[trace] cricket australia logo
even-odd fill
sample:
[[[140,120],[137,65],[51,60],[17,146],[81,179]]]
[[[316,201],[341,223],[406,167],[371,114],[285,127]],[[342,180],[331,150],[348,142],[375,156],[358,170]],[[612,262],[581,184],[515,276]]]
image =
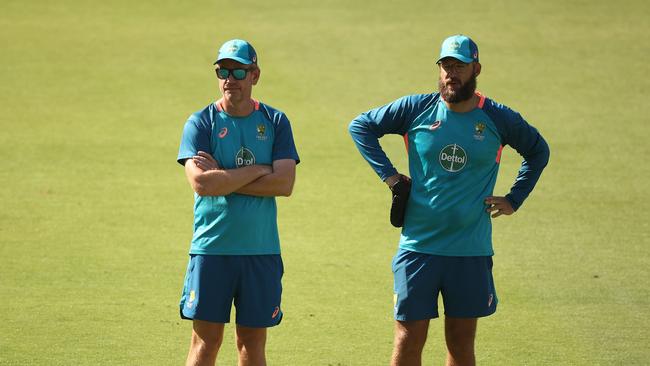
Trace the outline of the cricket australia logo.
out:
[[[457,172],[461,170],[465,167],[467,160],[467,155],[464,149],[460,146],[456,144],[452,144],[444,147],[441,151],[439,157],[439,161],[443,169],[450,172]]]
[[[251,150],[243,147],[237,152],[235,159],[235,161],[237,168],[239,168],[245,166],[249,166],[255,164],[255,157]]]
[[[474,139],[480,141],[482,141],[485,137],[483,134],[486,127],[486,125],[482,122],[477,122],[474,129]]]
[[[258,124],[257,127],[257,137],[256,135],[257,140],[264,141],[265,141],[269,138],[268,137],[265,133],[266,127],[264,124]]]

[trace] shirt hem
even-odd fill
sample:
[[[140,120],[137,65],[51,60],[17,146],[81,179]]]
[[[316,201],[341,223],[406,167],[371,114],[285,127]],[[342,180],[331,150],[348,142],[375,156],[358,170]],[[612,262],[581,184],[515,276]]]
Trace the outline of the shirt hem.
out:
[[[442,256],[459,257],[473,257],[490,256],[494,256],[494,250],[482,252],[452,252],[444,251],[426,250],[410,247],[399,245],[399,249],[425,254]]]
[[[231,252],[213,251],[191,250],[189,252],[190,255],[217,255],[226,256],[233,255],[231,256],[248,255],[279,255],[282,253],[279,251],[272,251],[250,252]]]

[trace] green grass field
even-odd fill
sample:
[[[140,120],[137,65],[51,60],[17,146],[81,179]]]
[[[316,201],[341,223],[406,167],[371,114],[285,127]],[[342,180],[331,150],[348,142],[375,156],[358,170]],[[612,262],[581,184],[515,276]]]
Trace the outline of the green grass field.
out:
[[[284,324],[269,331],[268,360],[270,365],[387,365],[392,347],[392,278],[389,265],[400,233],[388,224],[389,193],[356,151],[347,132],[348,122],[361,112],[408,94],[430,92],[436,84],[435,56],[442,38],[462,31],[478,41],[483,68],[478,87],[484,94],[519,111],[544,134],[551,147],[551,162],[534,192],[516,215],[494,220],[495,274],[500,301],[498,313],[479,322],[476,357],[480,365],[647,365],[650,361],[650,239],[648,189],[650,177],[648,123],[650,5],[643,1],[533,1],[497,0],[490,2],[295,1],[185,2],[1,0],[0,15],[0,365],[181,365],[187,353],[191,324],[178,319],[178,304],[192,227],[192,192],[175,160],[183,124],[189,114],[204,107],[219,95],[211,64],[220,43],[235,37],[251,40],[259,52],[262,77],[253,96],[288,113],[302,160],[293,197],[277,199],[285,269]],[[441,320],[432,322],[424,365],[441,365],[444,355]],[[521,160],[512,149],[505,150],[496,194],[506,194]],[[407,168],[403,145],[398,137],[386,137],[382,145],[399,168]],[[220,357],[220,365],[237,364],[231,324]]]

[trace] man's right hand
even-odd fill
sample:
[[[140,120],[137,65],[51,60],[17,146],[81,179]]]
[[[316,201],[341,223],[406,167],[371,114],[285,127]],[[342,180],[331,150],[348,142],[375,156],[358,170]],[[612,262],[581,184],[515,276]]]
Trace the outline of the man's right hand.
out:
[[[390,213],[390,221],[393,226],[398,227],[403,227],[406,207],[410,195],[411,183],[411,179],[408,177],[401,174],[397,174],[390,177],[385,180],[391,191],[392,195],[392,199]]]

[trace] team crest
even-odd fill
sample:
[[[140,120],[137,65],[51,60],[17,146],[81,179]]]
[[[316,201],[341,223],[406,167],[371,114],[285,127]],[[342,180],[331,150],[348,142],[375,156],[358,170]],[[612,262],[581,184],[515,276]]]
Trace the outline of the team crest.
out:
[[[482,122],[477,122],[474,129],[474,139],[480,141],[482,141],[483,140],[485,136],[483,134],[486,127],[486,125]]]
[[[263,141],[267,140],[268,138],[268,137],[265,132],[266,132],[266,126],[263,124],[258,124],[257,127],[257,139]]]
[[[455,41],[454,42],[450,44],[450,48],[455,51],[457,51],[461,47],[460,43],[459,43]]]
[[[196,295],[195,290],[191,290],[189,296],[189,298],[185,305],[188,308],[192,308],[194,304],[195,298],[196,300]]]

